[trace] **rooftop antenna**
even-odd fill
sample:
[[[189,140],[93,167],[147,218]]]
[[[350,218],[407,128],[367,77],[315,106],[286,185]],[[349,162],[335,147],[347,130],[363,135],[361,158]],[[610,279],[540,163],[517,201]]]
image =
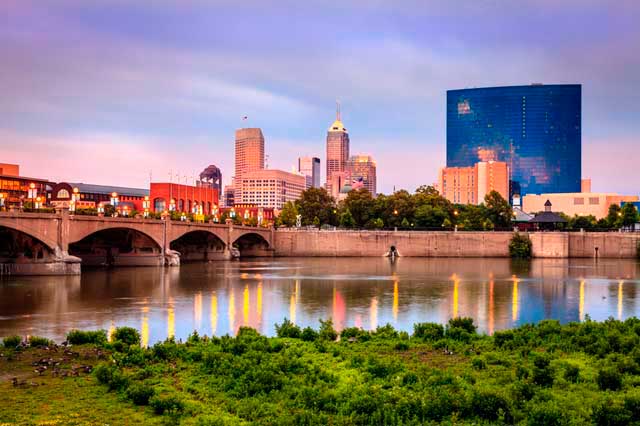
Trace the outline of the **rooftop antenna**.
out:
[[[268,164],[269,159],[269,155],[267,155],[269,154],[265,155],[265,169],[269,169]]]
[[[336,117],[337,121],[341,121],[340,100],[336,100]]]

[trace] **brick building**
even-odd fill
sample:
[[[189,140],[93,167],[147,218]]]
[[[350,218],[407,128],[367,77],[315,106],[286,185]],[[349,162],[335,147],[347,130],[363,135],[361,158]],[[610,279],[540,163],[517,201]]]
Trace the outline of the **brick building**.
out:
[[[195,186],[172,183],[151,183],[150,188],[151,211],[158,212],[171,210],[171,200],[174,200],[175,211],[193,213],[195,208],[201,207],[202,214],[211,214],[215,209],[219,208],[219,195],[218,190],[210,187],[202,186]]]

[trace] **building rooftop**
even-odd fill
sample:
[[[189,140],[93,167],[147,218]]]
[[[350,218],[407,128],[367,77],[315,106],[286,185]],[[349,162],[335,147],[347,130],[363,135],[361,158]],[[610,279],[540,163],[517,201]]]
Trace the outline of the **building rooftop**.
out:
[[[138,196],[142,197],[150,194],[148,189],[134,188],[100,185],[80,183],[68,183],[73,187],[77,187],[81,192],[86,193],[109,194],[116,192],[120,195],[133,196]]]

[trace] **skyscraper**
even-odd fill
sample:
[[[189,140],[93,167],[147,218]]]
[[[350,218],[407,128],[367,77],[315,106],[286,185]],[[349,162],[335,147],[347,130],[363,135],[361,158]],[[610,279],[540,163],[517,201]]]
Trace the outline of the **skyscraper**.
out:
[[[574,84],[562,85],[547,85],[536,84],[527,86],[495,87],[447,91],[447,167],[472,167],[476,162],[497,161],[506,162],[510,168],[511,194],[579,192],[581,185],[581,85]]]
[[[235,182],[241,182],[245,173],[258,170],[263,170],[265,161],[264,144],[264,138],[260,128],[244,128],[236,130],[235,145],[235,174],[234,178]],[[234,197],[236,201],[241,199],[242,194],[238,192],[241,188],[234,185],[236,192]]]
[[[306,176],[307,181],[306,188],[314,187],[316,188],[320,187],[320,159],[316,157],[299,157],[298,162],[298,172]]]
[[[240,180],[245,172],[264,169],[265,156],[264,149],[264,138],[260,128],[245,128],[236,130],[235,147],[235,178]]]
[[[361,182],[364,188],[366,188],[375,198],[376,194],[376,163],[372,156],[359,154],[357,155],[351,156],[347,164],[347,169],[350,174],[351,180],[355,183]]]
[[[349,136],[346,129],[341,121],[340,108],[338,103],[336,114],[336,119],[328,130],[326,142],[327,147],[326,158],[326,175],[327,189],[331,194],[332,190],[331,187],[332,177],[334,173],[344,172],[349,158]]]

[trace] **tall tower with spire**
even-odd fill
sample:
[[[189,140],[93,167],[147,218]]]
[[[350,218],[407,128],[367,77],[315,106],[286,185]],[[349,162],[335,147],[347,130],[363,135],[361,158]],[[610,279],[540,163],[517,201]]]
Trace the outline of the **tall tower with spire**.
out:
[[[341,174],[346,172],[347,164],[349,157],[349,135],[341,120],[340,103],[336,101],[336,119],[328,130],[326,142],[326,183],[327,191],[331,194],[337,193],[341,188],[332,188],[332,183],[334,175]]]

